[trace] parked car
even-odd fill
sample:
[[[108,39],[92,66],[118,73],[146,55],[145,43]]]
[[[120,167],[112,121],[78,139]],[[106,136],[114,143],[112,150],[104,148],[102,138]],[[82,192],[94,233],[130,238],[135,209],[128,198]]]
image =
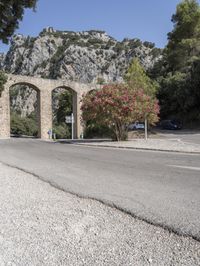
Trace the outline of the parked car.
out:
[[[128,127],[129,130],[144,129],[145,127],[144,123],[140,122],[137,122],[130,124]]]
[[[182,127],[182,123],[180,121],[173,119],[175,120],[165,120],[161,121],[161,122],[160,124],[162,129],[175,130],[181,129]]]

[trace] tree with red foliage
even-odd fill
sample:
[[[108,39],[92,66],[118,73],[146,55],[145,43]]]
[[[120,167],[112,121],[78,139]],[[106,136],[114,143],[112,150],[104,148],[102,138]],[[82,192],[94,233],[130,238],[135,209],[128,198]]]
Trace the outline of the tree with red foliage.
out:
[[[158,101],[150,96],[144,94],[143,90],[130,90],[130,88],[123,84],[111,84],[109,85],[105,85],[102,89],[93,91],[83,96],[82,103],[82,118],[84,122],[90,121],[94,121],[99,124],[108,126],[112,130],[114,137],[114,139],[118,141],[127,139],[128,125],[134,121],[144,121],[146,116],[150,125],[154,124],[158,121],[158,117],[159,109]]]

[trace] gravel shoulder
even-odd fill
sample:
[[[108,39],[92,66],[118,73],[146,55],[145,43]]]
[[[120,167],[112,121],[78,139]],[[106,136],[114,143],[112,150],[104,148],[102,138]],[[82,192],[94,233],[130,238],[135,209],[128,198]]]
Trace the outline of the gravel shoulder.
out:
[[[79,198],[70,194],[57,189],[31,175],[10,167],[0,164],[0,265],[18,265],[22,266],[49,265],[133,265],[200,265],[200,243],[191,238],[178,236],[163,229],[146,223],[136,219],[120,211],[93,200]]]

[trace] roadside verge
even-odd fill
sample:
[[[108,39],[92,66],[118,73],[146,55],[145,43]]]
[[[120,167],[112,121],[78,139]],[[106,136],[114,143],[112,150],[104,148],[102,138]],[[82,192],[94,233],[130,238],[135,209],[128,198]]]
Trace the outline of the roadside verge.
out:
[[[91,142],[85,141],[87,142],[81,142],[75,141],[70,143],[72,143],[78,145],[92,146],[94,147],[115,148],[124,149],[145,150],[157,151],[172,152],[190,153],[195,154],[200,154],[200,145],[196,144],[192,144],[186,143],[178,139],[172,139],[168,140],[164,139],[150,139],[146,140],[142,139],[135,139],[130,141],[110,142],[112,141]]]

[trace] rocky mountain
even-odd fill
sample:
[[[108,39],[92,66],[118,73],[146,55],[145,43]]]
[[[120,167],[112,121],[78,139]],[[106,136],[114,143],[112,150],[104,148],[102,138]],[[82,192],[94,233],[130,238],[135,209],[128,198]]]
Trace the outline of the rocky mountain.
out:
[[[139,58],[143,66],[147,69],[151,68],[161,55],[161,50],[155,47],[155,45],[149,42],[142,42],[138,39],[125,39],[120,42],[109,36],[106,32],[94,30],[81,32],[63,31],[57,31],[50,27],[45,29],[36,37],[25,36],[18,34],[13,37],[11,43],[9,51],[4,55],[0,53],[0,68],[9,73],[36,76],[47,78],[60,79],[58,78],[74,80],[86,83],[100,83],[118,81],[122,81],[124,74],[128,67],[132,58],[135,57]],[[34,108],[34,102],[36,98],[33,94],[32,88],[27,92],[23,94],[19,89],[18,93],[12,93],[15,95],[12,101],[12,107],[23,110],[23,114],[30,113]]]

